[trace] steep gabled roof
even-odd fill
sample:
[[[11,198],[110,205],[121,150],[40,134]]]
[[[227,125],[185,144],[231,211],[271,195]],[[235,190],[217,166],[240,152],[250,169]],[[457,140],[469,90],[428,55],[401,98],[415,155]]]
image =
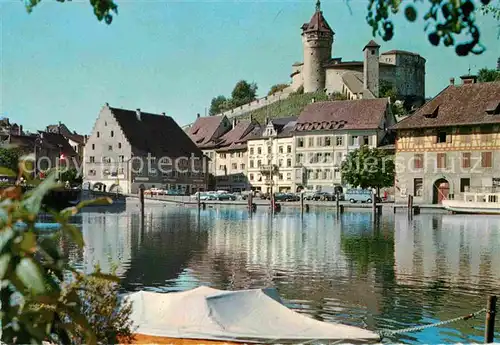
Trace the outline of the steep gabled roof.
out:
[[[185,157],[190,157],[192,153],[196,156],[202,156],[202,152],[192,141],[189,137],[170,116],[140,112],[140,120],[135,110],[129,110],[109,107],[131,146],[141,154],[145,154],[150,153],[157,157],[167,156],[172,158]]]
[[[61,124],[55,125],[51,125],[47,126],[46,131],[48,132],[55,133],[59,133],[61,134],[68,139],[80,144],[84,144],[85,140],[84,136],[77,133],[75,131],[71,132],[65,124]]]
[[[312,103],[305,107],[298,119],[295,127],[295,131],[300,132],[305,131],[342,129],[351,130],[356,129],[360,130],[369,129],[378,129],[385,115],[388,105],[388,99],[384,98],[377,99],[365,99],[342,101],[331,101]]]
[[[237,123],[234,127],[220,138],[218,151],[228,151],[233,150],[242,149],[246,148],[246,143],[247,139],[252,132],[258,125],[249,121],[242,121]]]
[[[266,138],[267,136],[264,135],[267,127],[270,123],[272,125],[277,134],[277,137],[284,137],[291,136],[296,123],[297,117],[289,116],[290,117],[275,118],[270,120],[268,124],[264,125],[257,129],[257,128],[249,135],[247,140],[253,140]]]
[[[434,98],[425,104],[412,115],[409,116],[393,127],[397,129],[423,128],[453,126],[500,123],[500,82],[490,82],[486,83],[478,83],[455,86],[450,85],[442,91]]]
[[[215,139],[214,135],[221,124],[224,120],[226,116],[206,116],[204,117],[199,117],[193,124],[189,129],[188,134],[192,141],[199,147],[205,146]]]
[[[312,32],[324,32],[334,34],[333,31],[329,25],[324,17],[320,8],[320,1],[318,0],[316,4],[316,10],[311,19],[308,23],[303,24],[302,27],[303,33]]]

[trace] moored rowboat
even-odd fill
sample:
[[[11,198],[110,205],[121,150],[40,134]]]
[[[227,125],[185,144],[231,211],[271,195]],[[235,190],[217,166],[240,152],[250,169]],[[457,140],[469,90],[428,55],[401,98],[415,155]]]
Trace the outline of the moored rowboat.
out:
[[[464,192],[462,200],[443,200],[442,203],[444,208],[449,211],[453,213],[470,214],[500,214],[500,193],[478,193]]]
[[[318,321],[293,311],[284,306],[275,289],[260,289],[236,291],[225,291],[203,286],[188,291],[169,293],[161,293],[142,291],[131,293],[127,297],[132,303],[132,313],[131,318],[135,329],[135,344],[183,344],[187,345],[198,344],[239,344],[243,343],[268,344],[298,344],[318,342],[322,344],[337,343],[362,344],[376,343],[380,342],[380,335],[374,332],[351,326]]]

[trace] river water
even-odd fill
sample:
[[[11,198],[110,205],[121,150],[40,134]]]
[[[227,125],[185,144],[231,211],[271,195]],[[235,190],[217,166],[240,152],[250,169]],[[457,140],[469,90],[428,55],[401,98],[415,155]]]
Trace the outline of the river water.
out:
[[[263,210],[250,217],[245,209],[232,208],[197,210],[188,208],[159,206],[147,208],[143,231],[137,208],[119,213],[82,213],[80,221],[86,244],[83,251],[64,241],[64,250],[75,265],[89,272],[97,262],[105,269],[116,263],[124,290],[180,291],[203,285],[224,289],[276,287],[288,306],[319,320],[343,323],[375,330],[398,329],[445,320],[484,308],[488,294],[500,295],[500,216],[468,216],[437,214],[420,214],[410,222],[405,214],[393,214],[388,211],[375,222],[370,212],[346,212],[338,220],[333,212],[321,211],[305,214],[302,220],[298,211],[285,209],[282,213],[272,216]],[[414,344],[431,343],[482,342],[484,330],[484,313],[476,318],[418,332],[394,336],[384,341]]]

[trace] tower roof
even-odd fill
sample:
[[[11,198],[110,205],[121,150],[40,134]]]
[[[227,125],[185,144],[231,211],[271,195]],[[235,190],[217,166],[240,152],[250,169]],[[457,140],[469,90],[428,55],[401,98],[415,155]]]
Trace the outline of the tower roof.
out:
[[[334,34],[333,33],[333,31],[329,25],[324,17],[320,8],[320,0],[318,0],[316,4],[316,10],[311,19],[308,23],[303,24],[302,27],[303,32],[326,32]]]
[[[363,50],[367,48],[378,48],[381,46],[378,43],[373,40],[370,40],[366,45]]]

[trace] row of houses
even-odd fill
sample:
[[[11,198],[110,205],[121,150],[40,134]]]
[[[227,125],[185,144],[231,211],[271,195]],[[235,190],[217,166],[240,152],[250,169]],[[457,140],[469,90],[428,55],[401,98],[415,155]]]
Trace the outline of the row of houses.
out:
[[[499,188],[500,182],[500,82],[480,83],[472,76],[464,76],[460,85],[451,80],[450,85],[414,113],[397,123],[391,109],[389,99],[362,99],[343,101],[314,102],[306,106],[299,116],[266,120],[262,125],[252,120],[244,121],[230,120],[224,116],[199,116],[186,133],[167,114],[153,114],[110,107],[107,103],[101,111],[85,146],[83,162],[85,179],[92,186],[112,191],[137,192],[139,186],[175,190],[183,194],[189,194],[199,190],[220,189],[236,192],[250,189],[267,192],[273,187],[273,191],[328,190],[343,184],[340,166],[348,153],[364,145],[385,149],[395,154],[397,169],[395,181],[395,199],[403,201],[410,194],[415,196],[415,201],[437,203],[444,198],[452,198],[467,190]]]

